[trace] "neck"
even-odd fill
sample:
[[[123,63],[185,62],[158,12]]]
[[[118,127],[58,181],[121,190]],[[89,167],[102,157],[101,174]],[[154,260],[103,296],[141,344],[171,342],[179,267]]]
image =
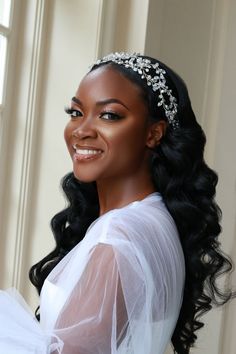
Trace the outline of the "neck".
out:
[[[132,177],[126,177],[128,176],[117,178],[116,180],[112,179],[108,179],[100,181],[97,181],[97,187],[99,200],[100,210],[100,215],[102,215],[110,210],[123,207],[128,204],[134,201],[143,199],[150,194],[156,191],[154,186],[152,182],[150,174],[145,175]]]

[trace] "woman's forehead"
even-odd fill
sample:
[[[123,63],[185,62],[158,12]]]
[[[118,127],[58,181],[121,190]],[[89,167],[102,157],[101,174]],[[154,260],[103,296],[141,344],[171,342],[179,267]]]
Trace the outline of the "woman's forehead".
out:
[[[128,97],[136,98],[140,99],[141,89],[134,83],[126,77],[119,71],[107,65],[104,65],[93,70],[86,75],[82,80],[79,86],[77,91],[76,96],[84,92],[88,93],[89,92],[96,92],[97,95],[101,94],[107,96],[111,95],[112,96],[119,96],[124,97],[128,95]]]

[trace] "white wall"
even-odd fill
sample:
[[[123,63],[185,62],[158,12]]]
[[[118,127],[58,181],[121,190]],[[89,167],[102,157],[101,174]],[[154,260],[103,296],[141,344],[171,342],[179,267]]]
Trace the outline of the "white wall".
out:
[[[0,163],[1,173],[4,182],[0,187],[3,197],[0,203],[1,221],[1,269],[1,287],[16,286],[22,291],[32,307],[36,307],[37,298],[33,287],[29,285],[27,274],[29,267],[49,251],[53,245],[53,240],[49,225],[50,218],[65,205],[59,190],[59,179],[72,168],[63,140],[63,130],[67,119],[62,110],[75,91],[79,81],[97,56],[116,50],[144,52],[162,60],[178,71],[187,82],[195,111],[206,132],[208,139],[206,151],[206,158],[209,164],[219,172],[220,179],[217,197],[223,211],[223,225],[222,244],[225,250],[236,260],[236,226],[235,222],[236,210],[235,188],[236,167],[235,160],[236,142],[234,138],[236,127],[234,102],[236,95],[236,44],[235,40],[236,26],[236,3],[232,0],[207,0],[203,1],[185,0],[23,0],[15,2],[15,22],[18,30],[13,34],[17,44],[12,60],[12,77],[9,89],[11,96],[6,103],[7,123],[4,127],[3,152]],[[215,310],[205,317],[206,327],[201,332],[194,354],[235,354],[236,304],[232,302],[225,310]],[[235,274],[232,282],[236,284]]]

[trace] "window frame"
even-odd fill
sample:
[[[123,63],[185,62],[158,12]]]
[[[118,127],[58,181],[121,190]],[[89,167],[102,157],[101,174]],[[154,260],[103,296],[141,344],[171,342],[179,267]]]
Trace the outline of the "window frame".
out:
[[[14,0],[11,0],[10,7],[9,21],[9,25],[7,26],[4,25],[0,23],[0,33],[2,36],[6,38],[6,48],[5,61],[4,66],[5,64],[4,70],[2,88],[2,103],[0,100],[0,115],[1,115],[4,109],[5,104],[6,90],[6,84],[8,75],[9,57],[9,51],[11,38],[12,30],[12,20],[14,4]]]

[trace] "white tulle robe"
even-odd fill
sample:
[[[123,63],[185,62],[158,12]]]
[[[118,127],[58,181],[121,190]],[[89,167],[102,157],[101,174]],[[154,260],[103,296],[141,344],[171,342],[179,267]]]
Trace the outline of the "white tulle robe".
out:
[[[41,293],[40,306],[41,321],[39,325],[22,300],[8,292],[0,292],[0,354],[27,353],[98,354],[163,354],[170,340],[178,318],[182,300],[185,275],[184,258],[175,224],[158,193],[153,193],[141,201],[136,201],[122,208],[110,211],[96,219],[89,228],[83,240],[68,253],[49,275],[45,282]]]

